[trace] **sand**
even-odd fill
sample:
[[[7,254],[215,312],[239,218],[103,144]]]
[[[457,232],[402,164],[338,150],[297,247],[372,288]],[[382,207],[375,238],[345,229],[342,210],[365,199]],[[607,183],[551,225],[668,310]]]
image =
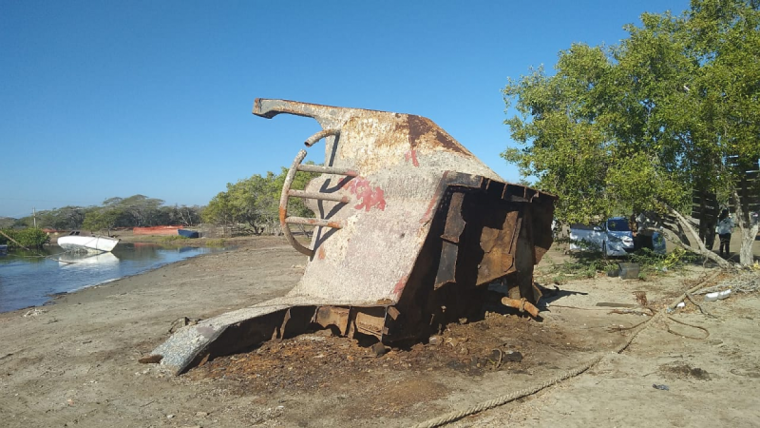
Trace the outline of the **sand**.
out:
[[[658,310],[713,271],[698,266],[641,281],[625,281],[600,274],[593,278],[571,278],[551,301],[542,322],[510,314],[490,314],[482,321],[450,326],[435,343],[393,350],[379,357],[351,340],[317,333],[269,344],[249,353],[219,358],[180,377],[171,376],[158,365],[137,362],[168,337],[178,318],[203,319],[286,294],[297,282],[307,260],[279,238],[258,238],[233,251],[205,255],[114,282],[62,296],[51,305],[0,314],[0,427],[96,427],[389,426],[408,426],[549,380],[603,353],[603,360],[589,371],[529,397],[455,422],[456,427],[545,426],[690,426],[757,426],[760,419],[757,394],[760,377],[760,300],[757,293],[736,294],[726,300],[703,304],[712,316],[704,315],[692,304],[673,315],[673,319],[706,329],[702,330],[669,321],[657,322],[640,334],[621,355],[609,352],[630,335],[628,328],[646,320],[649,310],[640,306],[634,292],[645,292],[649,309]],[[634,313],[621,314],[595,305],[600,302],[635,304]],[[552,249],[545,263],[562,259],[561,253]],[[656,389],[652,385],[666,385],[668,390]]]

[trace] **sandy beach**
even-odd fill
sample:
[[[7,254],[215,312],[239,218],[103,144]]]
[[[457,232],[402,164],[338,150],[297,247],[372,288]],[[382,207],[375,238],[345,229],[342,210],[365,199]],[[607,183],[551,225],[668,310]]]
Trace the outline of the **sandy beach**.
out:
[[[166,339],[181,320],[203,319],[286,294],[297,282],[307,261],[282,238],[253,238],[235,250],[205,255],[57,298],[52,305],[0,314],[0,425],[7,427],[192,427],[295,426],[310,427],[359,426],[409,426],[550,380],[601,355],[601,361],[586,372],[526,398],[457,421],[449,426],[621,426],[757,427],[760,411],[756,404],[760,362],[760,301],[757,293],[735,293],[729,299],[701,304],[706,316],[694,303],[649,325],[621,354],[610,352],[628,339],[633,327],[715,272],[698,266],[641,281],[606,277],[572,278],[551,301],[541,323],[518,315],[491,313],[480,321],[450,326],[434,344],[420,344],[379,356],[351,340],[319,332],[265,345],[248,353],[218,358],[177,378],[156,365],[137,362]],[[561,252],[553,248],[542,264],[562,259]],[[597,306],[605,302],[625,303],[621,308]],[[714,278],[709,286],[728,279],[725,275]],[[549,277],[537,279],[551,288]]]

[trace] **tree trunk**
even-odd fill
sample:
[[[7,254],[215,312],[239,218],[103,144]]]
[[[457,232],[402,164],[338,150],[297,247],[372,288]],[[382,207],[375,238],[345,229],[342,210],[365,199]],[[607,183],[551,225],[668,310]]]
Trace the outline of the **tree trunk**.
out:
[[[668,207],[669,212],[676,217],[679,223],[683,229],[694,237],[694,242],[696,242],[698,247],[696,249],[693,245],[688,247],[684,244],[679,242],[683,248],[687,248],[713,261],[722,268],[730,268],[732,264],[706,248],[699,235],[683,216],[677,211],[669,206]]]
[[[752,250],[753,245],[758,232],[758,224],[752,225],[750,214],[742,208],[742,201],[735,188],[732,195],[736,206],[736,219],[739,227],[741,239],[740,258],[739,264],[743,267],[750,267],[754,262],[754,258]]]
[[[741,230],[741,246],[739,256],[740,254],[740,265],[744,267],[751,266],[754,262],[754,257],[752,249],[756,237],[758,232],[758,226],[757,224],[748,229]]]

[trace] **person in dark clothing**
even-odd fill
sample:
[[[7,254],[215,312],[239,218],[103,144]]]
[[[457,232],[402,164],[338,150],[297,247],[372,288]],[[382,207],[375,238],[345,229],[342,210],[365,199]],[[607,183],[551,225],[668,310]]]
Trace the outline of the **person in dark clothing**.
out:
[[[730,255],[729,248],[730,246],[731,234],[734,227],[734,223],[727,209],[724,209],[718,218],[718,224],[716,228],[716,231],[719,236],[719,255],[724,258],[724,247],[727,259]]]

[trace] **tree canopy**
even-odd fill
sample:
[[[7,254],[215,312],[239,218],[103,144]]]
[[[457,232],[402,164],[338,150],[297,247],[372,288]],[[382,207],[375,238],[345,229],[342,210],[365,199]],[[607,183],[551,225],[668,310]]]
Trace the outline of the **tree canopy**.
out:
[[[101,206],[90,206],[86,207],[74,206],[39,211],[33,216],[25,217],[14,221],[13,226],[21,228],[26,227],[31,227],[36,223],[37,227],[61,230],[83,229],[94,230],[110,230],[116,227],[126,227],[168,225],[176,225],[193,226],[200,222],[202,208],[197,206],[189,207],[184,205],[164,206],[164,201],[142,195],[135,195],[125,198],[115,197],[105,200]]]
[[[556,210],[559,217],[571,222],[583,222],[598,217],[647,211],[679,213],[690,211],[693,191],[716,194],[723,203],[738,202],[737,185],[744,170],[756,166],[760,151],[760,17],[757,0],[693,0],[689,10],[681,14],[642,14],[642,26],[627,25],[628,38],[613,46],[593,46],[575,44],[560,53],[555,75],[549,75],[541,67],[518,79],[510,79],[503,91],[507,108],[513,105],[517,113],[505,121],[514,140],[524,147],[509,147],[501,156],[517,165],[524,176],[534,178],[538,187],[561,196]],[[750,234],[748,204],[738,204],[739,225]]]
[[[266,229],[271,233],[279,233],[279,200],[288,169],[283,167],[279,175],[269,172],[264,176],[256,174],[246,179],[227,184],[227,190],[216,195],[209,203],[204,212],[204,221],[229,226],[243,223],[248,226],[253,233],[260,234]],[[299,198],[290,198],[288,204],[288,211],[290,215],[310,217],[310,211]],[[304,189],[310,180],[319,174],[300,172],[295,175],[291,189]]]

